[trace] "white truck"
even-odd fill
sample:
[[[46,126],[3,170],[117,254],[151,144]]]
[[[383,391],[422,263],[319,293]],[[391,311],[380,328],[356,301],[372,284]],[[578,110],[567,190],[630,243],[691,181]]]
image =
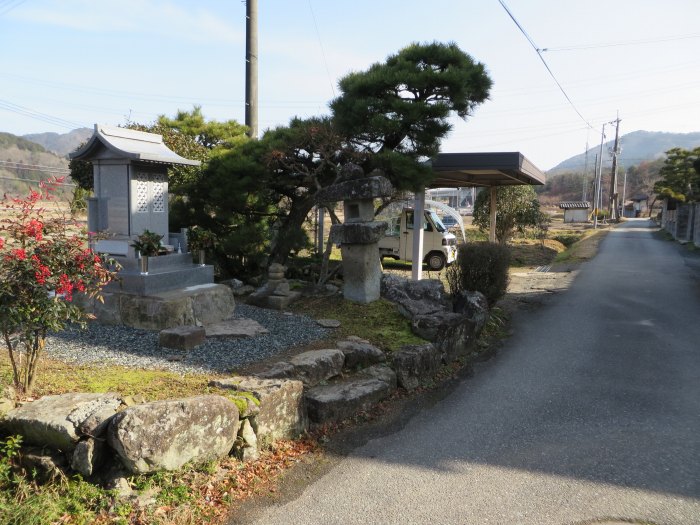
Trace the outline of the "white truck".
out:
[[[429,269],[437,271],[442,269],[456,260],[457,252],[457,241],[455,235],[449,232],[435,212],[426,209],[423,220],[423,262],[427,264]],[[379,241],[380,258],[392,258],[396,260],[412,261],[413,245],[414,210],[406,207],[399,216],[386,220],[389,225],[385,234]]]

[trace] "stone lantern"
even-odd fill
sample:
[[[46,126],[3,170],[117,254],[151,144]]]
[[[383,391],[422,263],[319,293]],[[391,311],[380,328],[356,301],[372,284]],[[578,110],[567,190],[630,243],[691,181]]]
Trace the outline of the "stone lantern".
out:
[[[318,201],[323,202],[336,202],[342,200],[344,205],[344,223],[332,225],[330,235],[332,242],[340,244],[343,263],[344,298],[361,303],[370,303],[380,298],[380,288],[382,271],[378,245],[378,241],[384,234],[387,227],[386,221],[374,221],[374,199],[389,196],[393,193],[393,188],[389,180],[380,175],[365,177],[359,166],[349,165],[342,170],[341,181],[319,192]]]

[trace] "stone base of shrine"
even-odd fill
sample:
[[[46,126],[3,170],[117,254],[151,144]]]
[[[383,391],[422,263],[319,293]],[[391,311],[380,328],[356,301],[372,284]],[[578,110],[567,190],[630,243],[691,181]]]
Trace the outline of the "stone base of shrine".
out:
[[[119,292],[138,295],[151,296],[174,290],[214,283],[214,266],[193,264],[191,253],[172,254],[148,258],[148,271],[143,273],[139,259],[115,256],[113,258],[121,267],[117,274],[117,279],[105,287],[105,292]]]
[[[232,316],[235,308],[234,294],[229,286],[211,283],[184,287],[150,295],[141,295],[119,291],[104,291],[102,295],[104,302],[93,300],[87,301],[86,308],[94,314],[97,322],[109,325],[123,325],[140,329],[157,330],[188,325],[202,326],[218,323]]]

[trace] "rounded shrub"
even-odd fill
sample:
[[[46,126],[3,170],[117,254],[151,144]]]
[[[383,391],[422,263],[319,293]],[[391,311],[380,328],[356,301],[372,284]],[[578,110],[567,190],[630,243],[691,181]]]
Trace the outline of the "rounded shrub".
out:
[[[504,245],[493,243],[468,243],[459,246],[457,261],[447,270],[447,279],[451,292],[455,296],[462,291],[478,291],[484,294],[491,308],[506,292],[509,279],[510,249]]]

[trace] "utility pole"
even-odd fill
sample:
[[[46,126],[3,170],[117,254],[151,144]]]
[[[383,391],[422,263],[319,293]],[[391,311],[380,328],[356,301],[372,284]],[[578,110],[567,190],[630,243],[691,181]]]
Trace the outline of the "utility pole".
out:
[[[594,228],[597,228],[598,224],[598,211],[600,204],[601,181],[602,177],[602,155],[605,136],[605,128],[606,124],[602,124],[601,140],[600,147],[597,161],[595,182],[594,189],[595,190],[594,197]]]
[[[588,160],[588,156],[589,144],[587,139],[585,149],[585,155],[584,170],[582,179],[582,200],[584,203],[587,199],[587,182]]]
[[[246,0],[246,78],[245,101],[245,124],[248,128],[248,136],[252,138],[257,138],[258,134],[258,55],[257,0]]]
[[[623,189],[621,202],[622,208],[622,217],[624,217],[624,208],[626,196],[626,184],[627,174],[628,170],[624,170],[624,176]]]
[[[619,115],[614,122],[616,125],[615,139],[612,154],[612,168],[609,201],[610,220],[618,220],[618,204],[617,181],[617,158],[620,152],[619,145],[619,128],[620,120]]]

